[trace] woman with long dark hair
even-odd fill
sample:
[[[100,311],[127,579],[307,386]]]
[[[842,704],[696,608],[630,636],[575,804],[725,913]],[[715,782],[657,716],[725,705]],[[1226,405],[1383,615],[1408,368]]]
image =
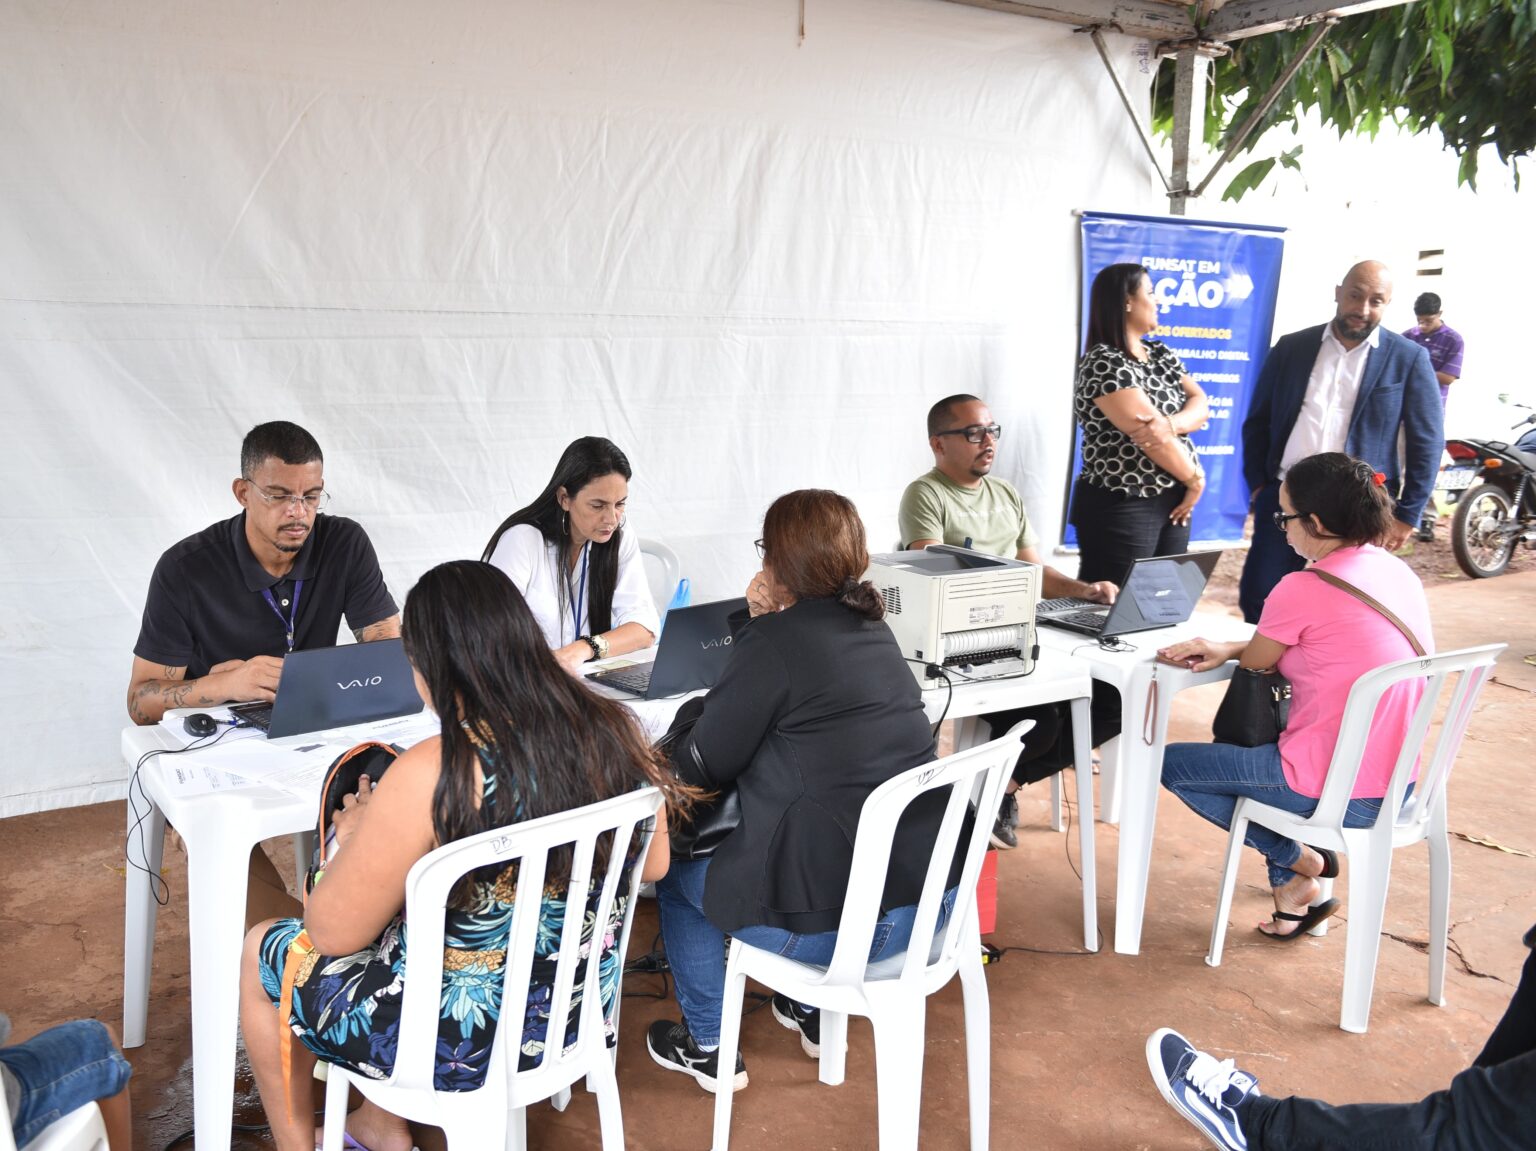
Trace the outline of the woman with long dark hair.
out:
[[[1371,465],[1342,453],[1323,453],[1299,460],[1282,480],[1275,523],[1308,567],[1285,576],[1267,597],[1253,639],[1235,644],[1193,639],[1158,651],[1162,659],[1203,672],[1235,657],[1244,668],[1276,669],[1292,681],[1290,718],[1277,743],[1248,748],[1227,744],[1172,744],[1166,750],[1161,782],[1200,816],[1227,829],[1240,795],[1304,816],[1315,811],[1337,742],[1350,690],[1358,678],[1375,668],[1416,654],[1407,637],[1382,612],[1312,573],[1327,572],[1394,611],[1428,653],[1434,651],[1428,607],[1420,580],[1406,564],[1379,546],[1393,521],[1393,502]],[[1334,855],[1283,837],[1252,822],[1245,842],[1265,856],[1275,911],[1260,931],[1279,941],[1298,937],[1337,911],[1337,900],[1314,905],[1321,878],[1338,874]],[[1389,688],[1376,712],[1344,823],[1350,828],[1373,825],[1424,684],[1411,680]]]
[[[627,456],[608,439],[583,436],[564,450],[546,487],[529,505],[513,513],[495,530],[481,557],[506,572],[525,598],[556,657],[570,671],[587,661],[650,647],[659,631],[658,615],[649,590],[635,535],[625,531],[625,513],[631,469]]]
[[[684,1022],[657,1021],[648,1032],[648,1049],[657,1064],[692,1076],[713,1091],[724,985],[724,934],[811,963],[830,962],[846,895],[861,805],[879,784],[934,757],[933,737],[916,681],[884,619],[881,594],[862,577],[869,563],[863,526],[851,501],[832,491],[806,490],[783,495],[768,508],[759,545],[763,568],[747,589],[751,617],[735,636],[727,668],[670,756],[682,779],[706,791],[735,788],[741,820],[707,859],[676,860],[657,891],[662,928]],[[898,826],[871,960],[905,952],[946,797],[941,790],[915,800]],[[781,1023],[800,1032],[804,1050],[819,1053],[819,1018],[816,1011],[776,995],[772,1010]],[[739,1056],[730,1089],[746,1086],[746,1066]],[[952,887],[943,903],[946,918],[955,894]]]
[[[560,669],[520,594],[502,572],[480,561],[455,561],[427,571],[405,600],[402,636],[423,697],[442,719],[442,732],[403,753],[375,783],[366,777],[334,821],[337,851],[310,894],[304,918],[267,921],[249,933],[242,962],[241,1015],[246,1047],[277,1146],[282,1151],[307,1151],[316,1145],[307,1087],[316,1054],[364,1075],[385,1079],[393,1068],[407,947],[403,909],[410,866],[437,847],[484,831],[579,807],[652,783],[685,804],[687,797],[626,709],[587,690]],[[454,890],[448,911],[437,1089],[468,1090],[483,1084],[501,1005],[499,996],[516,886],[509,875],[476,873]],[[535,961],[520,1052],[526,1066],[540,1062],[547,1012],[555,956],[541,952]],[[348,1120],[349,1135],[374,1151],[409,1151],[412,1142],[405,1121],[367,1103]],[[613,923],[584,926],[583,946],[597,938],[605,1010],[618,983]],[[557,947],[569,895],[555,878],[544,889],[540,946]],[[302,1085],[305,1104],[292,1109],[285,1100],[280,1036],[287,1027],[300,1042],[291,1044],[291,1082]],[[642,867],[647,879],[666,871],[668,839],[662,818]],[[288,1017],[277,1011],[285,969],[295,959],[296,974]],[[599,891],[570,900],[590,915]],[[524,1022],[525,1008],[513,1004],[509,1026]],[[551,877],[570,865],[553,858]]]
[[[1188,434],[1204,426],[1209,414],[1206,397],[1168,346],[1149,338],[1157,328],[1158,306],[1147,270],[1138,264],[1113,264],[1099,271],[1091,287],[1086,351],[1078,367],[1074,401],[1076,417],[1082,431],[1082,468],[1074,486],[1070,518],[1077,532],[1080,554],[1078,578],[1086,582],[1123,581],[1133,559],[1187,552],[1190,517],[1204,489],[1204,472]]]

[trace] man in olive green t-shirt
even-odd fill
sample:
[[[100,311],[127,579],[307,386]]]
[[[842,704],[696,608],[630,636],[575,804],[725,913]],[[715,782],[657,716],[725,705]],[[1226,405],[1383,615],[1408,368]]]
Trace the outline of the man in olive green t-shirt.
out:
[[[1045,598],[1073,596],[1101,603],[1113,603],[1119,588],[1110,581],[1087,584],[1066,576],[1041,561],[1036,550],[1038,539],[1030,527],[1020,496],[1010,483],[990,475],[1001,431],[984,402],[972,395],[955,395],[935,403],[928,416],[929,443],[935,457],[935,469],[909,484],[900,503],[898,522],[904,548],[919,549],[935,543],[965,546],[986,554],[1015,558],[1043,566],[1042,591]]]
[[[990,475],[1001,431],[983,400],[962,393],[940,400],[928,413],[929,443],[935,458],[935,468],[906,487],[897,520],[904,548],[920,549],[934,543],[964,546],[986,554],[1012,557],[1042,566],[1042,593],[1045,598],[1072,596],[1100,603],[1113,603],[1120,589],[1109,580],[1088,584],[1069,577],[1042,562],[1021,498],[1011,484]],[[991,835],[993,845],[1006,850],[1016,846],[1017,803],[1015,793],[1021,784],[1048,777],[1071,763],[1072,740],[1069,711],[1059,704],[986,715],[995,739],[1024,717],[1034,719],[1037,727],[1028,737]],[[1096,684],[1092,710],[1093,740],[1096,746],[1119,733],[1119,700],[1115,690]]]

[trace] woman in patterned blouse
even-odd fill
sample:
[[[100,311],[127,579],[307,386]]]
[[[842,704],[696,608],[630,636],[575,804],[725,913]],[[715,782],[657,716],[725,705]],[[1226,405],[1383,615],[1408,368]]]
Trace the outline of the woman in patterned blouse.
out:
[[[404,916],[408,872],[440,844],[600,801],[650,783],[674,801],[687,795],[626,707],[602,698],[564,671],[512,579],[488,563],[461,560],[443,564],[424,574],[404,601],[402,636],[423,699],[443,720],[440,734],[419,742],[396,758],[374,786],[367,775],[333,819],[338,850],[306,898],[305,917],[260,923],[249,933],[242,962],[241,1015],[245,1046],[278,1151],[307,1151],[318,1144],[307,1089],[317,1055],[376,1080],[391,1075],[398,1050],[409,932]],[[596,923],[596,895],[569,892],[571,849],[553,852],[539,911],[540,936],[525,1002],[501,1003],[517,883],[510,868],[482,870],[462,878],[448,899],[435,1079],[438,1091],[470,1091],[485,1083],[497,1025],[518,1028],[504,1044],[523,1069],[542,1063],[545,1045],[569,1042],[573,1018],[551,1020],[553,967],[568,909],[585,907],[581,944],[589,959],[597,953],[605,1014],[610,1020],[619,980],[618,922]],[[405,1120],[368,1101],[346,1118],[350,1144],[380,1151],[409,1151],[414,1142]],[[669,847],[663,811],[646,856],[628,861],[649,880],[667,871]]]
[[[1070,515],[1080,546],[1079,580],[1122,582],[1134,559],[1187,551],[1191,513],[1204,488],[1204,472],[1187,434],[1204,426],[1208,415],[1207,397],[1164,344],[1145,338],[1157,328],[1158,307],[1146,269],[1136,264],[1115,264],[1101,270],[1092,284],[1086,354],[1079,363],[1075,391],[1075,415],[1083,432],[1082,467],[1075,484]]]

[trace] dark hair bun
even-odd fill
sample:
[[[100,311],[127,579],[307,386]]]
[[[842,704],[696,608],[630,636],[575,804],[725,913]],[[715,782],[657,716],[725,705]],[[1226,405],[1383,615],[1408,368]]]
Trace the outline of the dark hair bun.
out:
[[[838,602],[870,620],[881,620],[885,613],[885,602],[879,590],[870,581],[860,581],[849,578],[840,588],[837,597]]]

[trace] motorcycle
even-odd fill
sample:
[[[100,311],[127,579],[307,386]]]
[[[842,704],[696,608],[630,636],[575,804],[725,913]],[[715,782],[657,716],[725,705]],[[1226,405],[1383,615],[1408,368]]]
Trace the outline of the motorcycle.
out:
[[[1441,472],[1438,486],[1456,506],[1450,534],[1454,554],[1460,568],[1471,578],[1490,578],[1503,573],[1517,544],[1536,550],[1536,425],[1513,445],[1497,440],[1459,439],[1447,441],[1445,450],[1452,460]],[[1532,412],[1512,430],[1536,424],[1536,412]]]

